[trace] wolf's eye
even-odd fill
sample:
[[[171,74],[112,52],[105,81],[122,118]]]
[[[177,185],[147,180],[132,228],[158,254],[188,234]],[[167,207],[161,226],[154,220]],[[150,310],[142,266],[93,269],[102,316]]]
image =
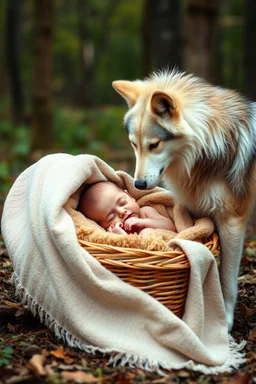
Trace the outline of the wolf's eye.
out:
[[[135,148],[137,148],[137,145],[133,142],[131,142],[131,145]]]
[[[149,151],[153,150],[153,149],[157,148],[160,142],[159,140],[158,142],[150,144],[149,147]]]

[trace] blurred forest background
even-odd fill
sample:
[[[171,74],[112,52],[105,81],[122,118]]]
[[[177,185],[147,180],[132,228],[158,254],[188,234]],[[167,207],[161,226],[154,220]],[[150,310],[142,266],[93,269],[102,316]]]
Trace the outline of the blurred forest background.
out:
[[[16,177],[22,170],[45,154],[59,152],[95,154],[117,169],[133,173],[134,159],[122,122],[123,115],[126,110],[126,104],[111,86],[112,80],[144,78],[153,70],[174,66],[183,70],[195,73],[216,84],[237,89],[256,101],[256,53],[255,48],[256,0],[76,0],[71,2],[62,0],[0,0],[0,187],[2,201]]]

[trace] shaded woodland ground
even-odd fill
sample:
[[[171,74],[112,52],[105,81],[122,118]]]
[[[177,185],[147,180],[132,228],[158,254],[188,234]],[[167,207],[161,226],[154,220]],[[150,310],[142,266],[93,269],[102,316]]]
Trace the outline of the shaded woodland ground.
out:
[[[240,367],[239,371],[210,376],[196,372],[185,370],[168,372],[165,377],[139,369],[127,367],[113,367],[108,365],[108,359],[99,354],[91,355],[77,349],[68,347],[55,337],[53,333],[38,321],[40,320],[33,317],[29,310],[22,306],[15,297],[15,290],[10,281],[12,273],[12,266],[2,239],[0,245],[0,384],[10,384],[19,383],[26,384],[47,383],[51,384],[78,383],[105,383],[128,384],[139,383],[143,384],[152,383],[157,384],[172,383],[193,384],[198,383],[203,384],[212,383],[247,384],[256,383],[256,254],[256,231],[255,227],[248,227],[243,259],[240,267],[239,288],[239,293],[232,335],[238,343],[245,339],[247,342],[244,348],[247,358],[247,363]]]

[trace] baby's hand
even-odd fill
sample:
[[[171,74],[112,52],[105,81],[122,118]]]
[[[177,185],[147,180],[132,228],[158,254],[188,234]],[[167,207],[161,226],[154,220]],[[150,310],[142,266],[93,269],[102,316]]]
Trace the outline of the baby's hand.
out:
[[[130,232],[132,233],[142,229],[145,228],[144,220],[143,220],[139,218],[133,217],[129,217],[124,223],[124,228],[128,233]]]
[[[126,236],[127,232],[120,226],[124,224],[120,223],[115,223],[115,224],[108,227],[107,230],[109,232],[122,235],[125,234]]]

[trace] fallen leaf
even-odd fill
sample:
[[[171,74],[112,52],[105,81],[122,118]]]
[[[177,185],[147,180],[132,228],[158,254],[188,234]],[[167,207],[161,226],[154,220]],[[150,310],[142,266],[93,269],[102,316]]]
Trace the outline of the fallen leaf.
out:
[[[56,350],[50,352],[50,354],[57,358],[64,360],[66,364],[72,364],[74,362],[74,358],[71,357],[67,355],[67,353],[64,349],[62,345]]]
[[[15,303],[2,299],[1,301],[10,307],[12,307],[18,309],[22,308],[21,304]]]
[[[47,374],[43,365],[45,361],[45,357],[44,356],[39,354],[36,354],[32,356],[32,357],[29,361],[26,366],[29,370],[40,376],[44,376]]]
[[[256,341],[256,327],[254,327],[254,328],[250,330],[248,338],[249,341]]]
[[[70,357],[71,356],[66,355],[65,360],[64,358],[65,363],[70,364],[72,364],[74,362],[74,358]]]
[[[256,284],[256,276],[254,276],[250,274],[245,274],[247,275],[241,276],[238,278],[238,283],[241,284]]]
[[[61,371],[61,377],[68,380],[73,380],[78,383],[82,383],[85,382],[90,383],[94,383],[98,382],[98,379],[92,375],[90,374],[88,374],[82,371],[71,372],[67,371],[63,371],[62,373]]]
[[[256,352],[251,351],[247,353],[247,364],[251,364],[249,363],[256,361]]]
[[[4,268],[7,268],[13,265],[12,264],[10,261],[10,260],[6,259],[3,263],[4,264],[2,264]]]
[[[242,317],[247,318],[253,316],[256,312],[256,308],[250,308],[245,305],[246,304],[242,304],[240,309],[240,313]]]
[[[12,333],[16,333],[19,327],[19,324],[14,324],[8,323],[7,327],[9,332]],[[11,336],[13,337],[16,335]]]
[[[88,365],[87,360],[84,358],[81,359],[81,364],[83,367],[87,367]]]
[[[80,365],[76,364],[69,365],[65,364],[59,364],[58,367],[58,369],[65,371],[74,371],[75,369],[78,370],[83,370],[84,367]]]
[[[186,370],[183,369],[176,371],[176,375],[180,377],[185,378],[190,376],[190,373]]]
[[[19,308],[16,312],[14,316],[17,317],[18,317],[24,314],[25,312],[24,308]]]
[[[56,350],[52,351],[50,351],[50,354],[57,358],[62,359],[64,360],[66,356],[66,351],[65,353],[64,349],[62,345]]]
[[[175,382],[171,380],[170,382],[170,380],[168,376],[163,378],[157,379],[152,381],[152,384],[168,384],[166,383],[170,384],[175,383]]]
[[[33,380],[33,375],[29,374],[24,374],[26,375],[15,375],[11,377],[4,382],[6,384],[12,384],[29,382],[29,381]]]

